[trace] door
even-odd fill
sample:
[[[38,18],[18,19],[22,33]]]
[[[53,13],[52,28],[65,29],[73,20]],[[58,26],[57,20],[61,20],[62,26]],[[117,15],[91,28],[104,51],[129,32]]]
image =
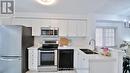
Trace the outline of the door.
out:
[[[55,64],[55,52],[53,51],[40,51],[40,66],[54,66]]]
[[[4,56],[2,57],[1,55],[0,60],[0,73],[22,73],[21,66],[21,61],[20,57],[10,57]]]
[[[77,36],[77,25],[76,27],[77,22],[74,20],[69,20],[67,26],[68,27],[67,32],[69,37],[73,37]]]
[[[59,50],[59,69],[62,70],[69,70],[73,69],[73,50]]]
[[[58,26],[59,28],[59,36],[67,36],[67,27],[68,21],[66,20],[59,20]]]
[[[88,22],[84,21],[76,21],[77,25],[76,23],[77,29],[77,31],[76,32],[78,37],[85,37],[87,33],[86,27],[87,29],[87,24],[86,23]]]
[[[21,26],[17,26],[9,25],[11,26],[7,25],[1,25],[0,28],[1,33],[0,31],[1,39],[1,44],[0,42],[1,46],[0,51],[1,56],[21,56],[21,49],[22,45],[20,44],[22,44],[21,40],[22,36],[22,29],[21,31],[22,27]]]
[[[1,25],[0,28],[1,43],[0,44],[0,73],[22,73],[21,70],[21,28],[23,27],[19,26],[15,26],[11,25],[13,26],[9,25],[11,26],[5,25]]]

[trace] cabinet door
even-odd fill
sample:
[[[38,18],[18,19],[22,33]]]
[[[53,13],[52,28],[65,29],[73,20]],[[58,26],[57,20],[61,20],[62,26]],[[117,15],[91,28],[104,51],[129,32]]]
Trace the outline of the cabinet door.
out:
[[[34,57],[33,52],[34,54],[33,50],[29,50],[29,70],[35,70],[33,60],[34,62],[33,55]]]
[[[54,27],[58,27],[59,29],[59,36],[67,36],[67,20],[51,20],[51,24],[50,22],[51,25],[49,26]]]
[[[89,67],[90,73],[116,73],[115,71],[116,67],[113,65],[115,65],[114,61],[110,60],[106,61],[100,60],[102,61],[91,61],[90,64],[90,69]],[[118,73],[119,73],[119,72],[118,71]]]
[[[42,19],[41,22],[41,26],[39,27],[51,27],[52,23],[50,19]]]
[[[60,20],[52,19],[54,20],[50,20],[50,26],[53,27],[58,27],[61,22],[61,20]]]
[[[86,31],[87,26],[86,21],[79,21],[75,22],[78,24],[76,24],[77,28],[77,32],[76,30],[77,36],[78,37],[85,37],[87,33],[87,29]]]
[[[36,24],[32,24],[32,36],[40,36],[41,34],[41,30],[40,25]]]
[[[60,70],[65,70],[63,69],[68,70],[73,69],[73,60],[74,62],[73,57],[73,49],[68,50],[67,48],[67,50],[65,49],[63,50],[59,50],[59,66]]]
[[[78,67],[78,60],[79,56],[78,58],[79,54],[77,50],[74,50],[74,68],[77,69]]]
[[[81,54],[79,53],[77,57],[77,64],[78,64],[76,69],[77,73],[89,73],[89,67],[88,69],[89,64],[88,66],[88,61],[86,61],[85,57]]]
[[[36,71],[37,70],[38,62],[38,51],[36,50],[29,50],[29,70],[35,70]]]
[[[81,66],[79,67],[83,70],[88,70],[89,66],[89,61],[84,54],[83,56],[82,54],[80,64]]]
[[[59,28],[59,36],[67,36],[67,22],[69,21],[65,20],[59,20],[58,26]]]
[[[77,26],[75,25],[77,25],[77,21],[73,20],[69,20],[67,26],[68,30],[67,28],[68,32],[67,30],[68,34],[69,37],[73,37],[78,36],[76,34],[77,30]]]

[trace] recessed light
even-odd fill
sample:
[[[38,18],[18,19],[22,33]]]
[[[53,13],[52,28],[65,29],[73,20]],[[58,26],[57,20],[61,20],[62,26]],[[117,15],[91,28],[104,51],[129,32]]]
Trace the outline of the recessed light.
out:
[[[37,2],[43,5],[51,5],[55,3],[57,1],[55,0],[36,0]]]

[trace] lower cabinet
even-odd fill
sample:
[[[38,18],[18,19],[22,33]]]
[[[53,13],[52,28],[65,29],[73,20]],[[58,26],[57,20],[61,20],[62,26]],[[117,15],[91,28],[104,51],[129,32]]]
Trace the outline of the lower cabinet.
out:
[[[77,68],[76,69],[77,73],[89,73],[89,60],[87,58],[87,56],[86,58],[84,54],[81,53],[83,52],[77,52]],[[75,64],[76,64],[76,63],[75,62]]]
[[[61,50],[62,49],[58,50],[59,57],[58,60],[59,58],[58,64],[59,70],[72,70],[73,69],[73,65],[74,57],[73,58],[74,53],[73,49],[68,49],[70,50],[66,49],[63,49]]]
[[[116,73],[115,70],[114,63],[116,62],[112,61],[90,61],[90,66],[89,70],[90,68],[90,73]]]
[[[75,52],[75,60],[77,61],[73,61],[76,63],[74,63],[75,65],[74,66],[77,73],[118,73],[116,71],[118,67],[116,67],[116,63],[117,64],[115,59],[106,59],[108,60],[103,59],[103,57],[100,59],[96,59],[96,56],[95,59],[90,59],[89,57],[91,56],[87,57],[86,54],[80,51],[76,51],[78,52]]]
[[[30,49],[29,52],[29,61],[28,59],[29,63],[28,61],[29,65],[29,70],[32,71],[37,71],[38,63],[38,50],[34,50]]]

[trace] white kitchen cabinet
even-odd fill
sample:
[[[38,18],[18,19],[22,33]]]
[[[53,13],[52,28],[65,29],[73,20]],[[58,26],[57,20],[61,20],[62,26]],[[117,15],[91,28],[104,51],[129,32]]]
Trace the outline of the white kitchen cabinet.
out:
[[[77,28],[77,32],[75,33],[77,33],[77,37],[85,37],[87,34],[87,28],[86,30],[87,26],[87,23],[86,25],[87,21],[79,21],[75,22],[77,23],[76,27],[77,26],[76,30]]]
[[[67,33],[68,31],[68,36],[71,37],[85,37],[86,35],[87,29],[86,31],[87,26],[86,21],[80,20],[68,20],[68,26],[67,24],[68,29]]]
[[[76,24],[78,23],[74,20],[68,20],[67,29],[67,34],[69,37],[73,37],[77,36],[76,31],[77,33],[77,28],[76,30],[77,26]]]
[[[32,71],[37,71],[38,63],[38,50],[36,49],[37,50],[31,49],[29,49],[29,59],[28,57],[29,61],[28,59],[29,63],[29,70]]]
[[[67,36],[67,25],[68,23],[67,22],[69,21],[65,20],[59,20],[58,26],[59,28],[59,36]]]
[[[74,50],[74,67],[76,70],[77,66],[77,58],[78,54],[77,56],[77,52],[78,51]]]
[[[41,29],[40,25],[36,24],[32,24],[32,36],[41,36]]]
[[[39,27],[52,27],[53,26],[51,20],[49,19],[42,19],[40,23],[41,23],[41,26]]]
[[[51,24],[49,25],[52,27],[59,27],[60,24],[64,24],[62,23],[63,21],[62,20],[58,20],[54,19],[56,20],[50,20]]]
[[[81,67],[80,63],[81,59],[80,61],[81,57],[81,53],[80,55],[79,51],[77,51],[77,60],[76,71],[77,73],[81,73],[81,72],[80,65]]]
[[[58,27],[59,21],[60,20],[52,19],[43,19],[39,22],[41,23],[41,27]]]
[[[58,27],[59,29],[59,36],[63,36],[74,37],[85,37],[86,35],[87,29],[86,31],[87,26],[86,21],[82,20],[50,20],[51,24],[50,22],[51,25],[49,26],[54,27]]]
[[[76,37],[86,37],[87,33],[87,27],[88,25],[87,20],[81,20],[83,19],[78,20],[77,18],[77,20],[71,19],[26,19],[20,18],[16,18],[14,19],[13,19],[11,23],[14,25],[24,25],[28,27],[32,27],[32,35],[35,36],[41,36],[41,27],[59,27],[59,36]]]
[[[114,65],[115,65],[113,61],[90,61],[90,66],[89,70],[90,68],[90,73],[116,73],[114,72],[115,68]]]
[[[89,61],[84,53],[80,51],[78,51],[77,54],[77,63],[76,67],[78,67],[76,69],[77,73],[89,73]]]

